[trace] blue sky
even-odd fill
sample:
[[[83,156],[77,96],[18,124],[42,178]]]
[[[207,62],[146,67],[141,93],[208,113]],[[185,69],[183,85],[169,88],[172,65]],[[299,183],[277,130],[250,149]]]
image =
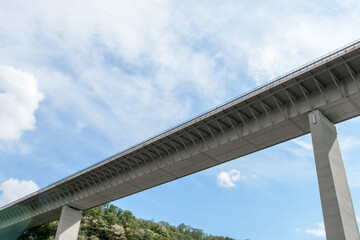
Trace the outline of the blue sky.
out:
[[[360,2],[355,0],[333,1],[87,1],[0,1],[0,206],[5,204],[84,168],[227,100],[243,93],[288,71],[359,38]],[[177,224],[184,223],[203,229],[208,233],[229,236],[237,239],[246,238],[253,240],[324,239],[323,223],[310,135],[296,139],[114,202],[120,207],[131,210],[138,217]],[[356,214],[360,217],[360,163],[357,157],[360,153],[360,119],[356,118],[337,125],[343,155]]]

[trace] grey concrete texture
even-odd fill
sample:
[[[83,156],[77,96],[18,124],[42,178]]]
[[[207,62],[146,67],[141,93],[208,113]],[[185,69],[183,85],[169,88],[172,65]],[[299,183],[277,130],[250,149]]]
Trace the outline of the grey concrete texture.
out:
[[[326,118],[318,109],[308,114],[314,152],[318,180],[326,235],[327,240],[360,240],[359,231],[352,201],[348,184],[338,141],[336,129],[333,123]]]
[[[77,210],[72,208],[68,206],[63,206],[62,210],[55,238],[55,240],[77,240],[82,216],[82,211]]]

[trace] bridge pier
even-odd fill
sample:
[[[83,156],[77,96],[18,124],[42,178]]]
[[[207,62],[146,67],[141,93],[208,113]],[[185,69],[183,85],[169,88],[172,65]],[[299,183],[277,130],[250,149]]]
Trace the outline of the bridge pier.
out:
[[[63,206],[62,210],[55,238],[55,240],[77,240],[82,216],[82,211],[74,209],[68,206]]]
[[[360,240],[358,227],[349,188],[344,167],[339,145],[337,135],[336,129],[333,123],[326,118],[318,109],[308,114],[309,118],[314,153],[318,180],[326,235],[327,240]]]

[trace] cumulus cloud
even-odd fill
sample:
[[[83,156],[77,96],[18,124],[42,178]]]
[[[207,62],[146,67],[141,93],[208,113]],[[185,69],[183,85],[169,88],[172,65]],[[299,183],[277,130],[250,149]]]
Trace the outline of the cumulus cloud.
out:
[[[31,180],[20,180],[12,178],[10,178],[0,184],[0,206],[3,206],[9,203],[27,195],[38,190],[39,190],[39,186],[34,182]]]
[[[34,114],[38,107],[39,103],[44,97],[42,93],[38,91],[37,81],[33,75],[19,69],[16,69],[10,66],[0,66],[0,86],[2,90],[0,93],[0,110],[1,108],[0,121],[1,130],[0,133],[0,140],[18,140],[25,130],[34,130],[36,120]]]
[[[237,169],[233,169],[227,172],[225,171],[220,172],[217,177],[217,184],[222,187],[228,188],[235,187],[237,182],[241,180],[241,175],[240,171],[236,170]]]
[[[326,236],[324,224],[322,223],[317,223],[315,224],[316,228],[310,229],[309,228],[305,230],[305,233],[317,236],[318,237],[324,237]]]

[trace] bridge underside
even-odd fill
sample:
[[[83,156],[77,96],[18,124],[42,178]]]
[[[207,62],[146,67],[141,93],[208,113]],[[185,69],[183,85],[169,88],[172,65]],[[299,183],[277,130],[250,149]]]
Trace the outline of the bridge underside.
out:
[[[48,187],[36,193],[0,209],[0,235],[20,223],[24,229],[40,225],[53,220],[59,219],[62,207],[66,205],[79,210],[85,210],[135,193],[243,156],[294,138],[310,132],[308,113],[318,108],[331,122],[338,123],[360,115],[360,56],[359,45],[351,49],[316,63],[299,72],[293,73],[282,80],[268,85],[251,94],[244,96],[159,136],[102,162]]]

